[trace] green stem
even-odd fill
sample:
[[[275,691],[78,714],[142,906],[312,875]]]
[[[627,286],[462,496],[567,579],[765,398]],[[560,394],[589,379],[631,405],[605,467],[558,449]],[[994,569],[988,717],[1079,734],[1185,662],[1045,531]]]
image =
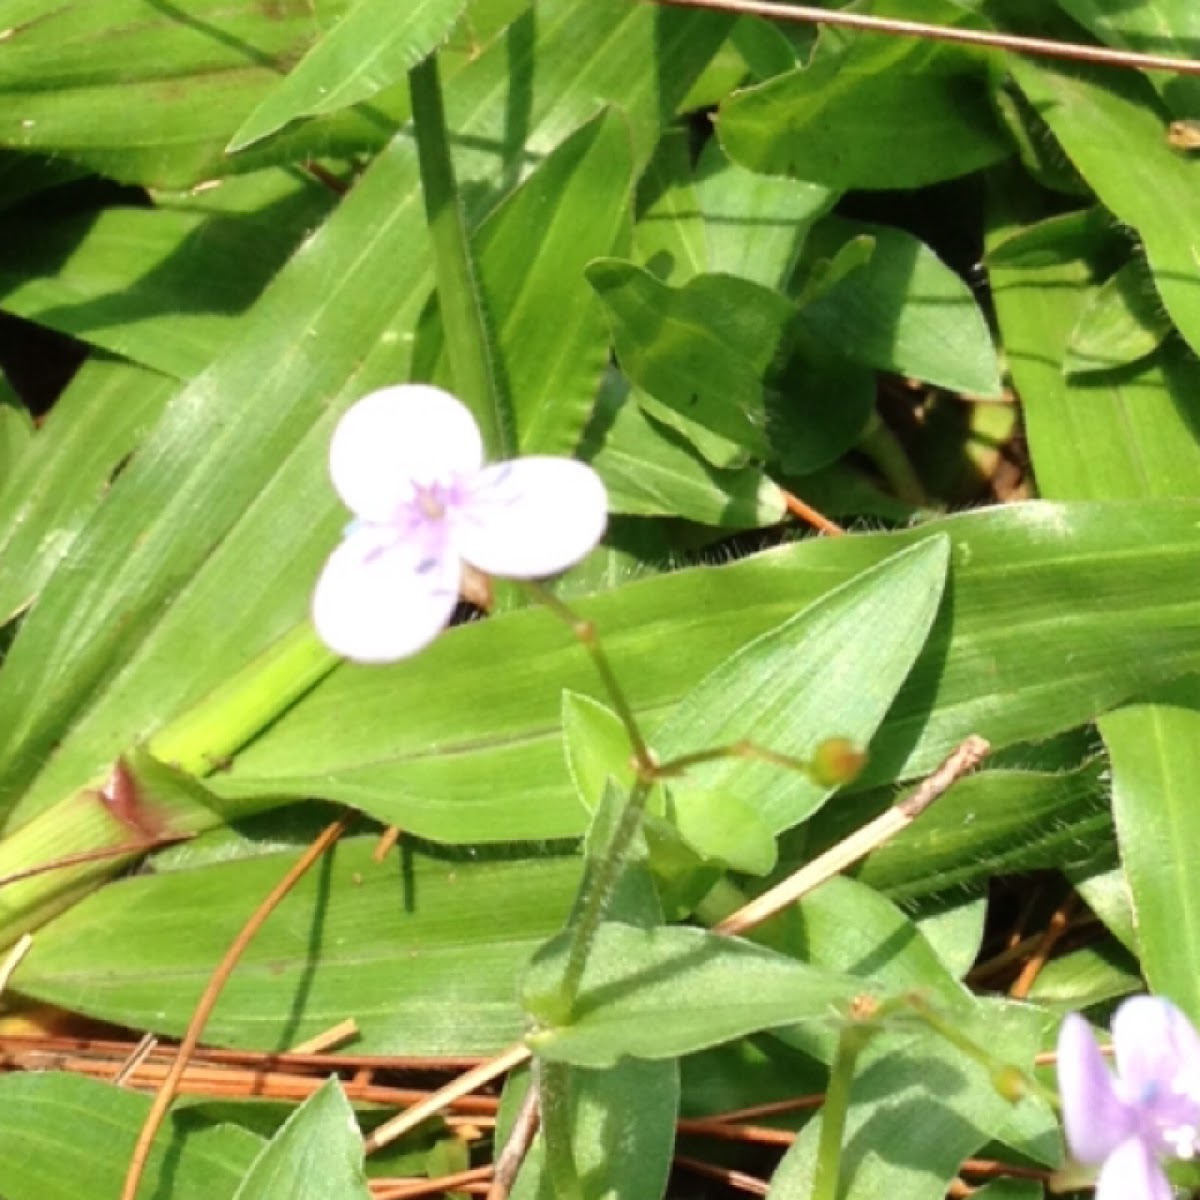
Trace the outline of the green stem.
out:
[[[832,1065],[822,1112],[814,1182],[810,1200],[837,1200],[841,1181],[842,1149],[850,1102],[850,1094],[857,1060],[874,1032],[870,1027],[853,1024],[844,1028],[840,1036]]]
[[[749,741],[744,740],[722,746],[685,754],[658,765],[654,770],[657,777],[664,778],[683,773],[690,767],[731,758],[765,762],[788,770],[794,770],[812,779],[812,767],[808,761],[774,751]]]
[[[343,661],[320,642],[307,620],[266,650],[211,695],[156,733],[146,747],[151,756],[193,775],[203,776],[226,765],[227,759]]]
[[[582,1190],[577,1167],[572,1149],[572,1114],[570,1100],[570,1069],[566,1064],[538,1059],[536,1066],[541,1131],[545,1150],[545,1163],[551,1194],[558,1200],[582,1200]]]
[[[1032,1074],[994,1055],[989,1049],[966,1034],[958,1024],[939,1013],[919,996],[907,996],[901,1001],[925,1024],[965,1055],[977,1062],[987,1070],[1000,1092],[1013,1098],[1014,1084],[1018,1085],[1018,1093],[1027,1092],[1035,1094],[1056,1111],[1061,1107],[1061,1102],[1056,1092],[1044,1084]]]
[[[464,215],[459,200],[451,158],[436,54],[432,54],[409,72],[413,124],[433,258],[439,309],[455,388],[479,420],[486,447],[495,458],[513,457],[518,451],[511,407],[501,385]]]
[[[866,429],[856,447],[871,459],[899,499],[916,507],[928,506],[929,501],[922,483],[898,438],[876,413],[872,414]]]
[[[625,729],[632,748],[637,769],[648,774],[653,774],[655,770],[654,758],[642,733],[633,710],[617,680],[593,622],[579,616],[564,602],[542,583],[528,580],[527,588],[573,632],[591,658],[617,714]]]
[[[640,826],[652,784],[649,779],[639,778],[633,785],[603,857],[598,860],[590,878],[587,882],[570,925],[567,959],[557,997],[565,1021],[569,1020],[577,999],[588,956],[623,868],[629,849]]]
[[[307,621],[266,650],[210,696],[156,733],[145,750],[132,749],[118,768],[45,809],[0,841],[0,879],[46,864],[68,861],[52,870],[0,885],[0,946],[10,944],[23,933],[39,926],[154,846],[157,838],[197,834],[235,816],[263,810],[264,801],[256,799],[220,809],[197,783],[201,795],[188,795],[186,788],[164,784],[164,772],[153,770],[153,762],[171,764],[189,777],[206,775],[226,764],[226,760],[341,662],[317,640]]]

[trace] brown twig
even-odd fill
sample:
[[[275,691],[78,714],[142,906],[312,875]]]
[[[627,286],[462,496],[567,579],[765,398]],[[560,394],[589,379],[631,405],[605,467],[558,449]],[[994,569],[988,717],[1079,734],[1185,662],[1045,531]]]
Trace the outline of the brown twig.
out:
[[[1106,47],[998,32],[967,29],[908,20],[876,17],[858,13],[800,5],[771,3],[766,0],[652,0],[658,5],[708,10],[800,23],[822,25],[1010,51],[1023,54],[1137,69],[1167,71],[1189,76],[1200,75],[1200,60],[1112,49]]]
[[[347,1018],[307,1040],[296,1045],[293,1049],[294,1054],[315,1055],[323,1054],[335,1047],[356,1039],[359,1035],[358,1023],[352,1018]]]
[[[127,1086],[129,1079],[133,1074],[145,1061],[157,1046],[157,1038],[152,1033],[145,1033],[128,1057],[119,1067],[112,1079],[113,1084],[118,1087]]]
[[[674,1163],[709,1178],[718,1180],[727,1186],[751,1195],[766,1196],[769,1191],[768,1183],[756,1177],[740,1171],[714,1165],[699,1159],[677,1154],[674,1158]]]
[[[493,1177],[487,1195],[487,1200],[507,1200],[523,1161],[531,1145],[539,1124],[538,1094],[536,1087],[530,1086],[526,1094],[502,1151],[495,1159]]]
[[[730,935],[738,935],[768,919],[826,880],[837,874],[902,831],[961,777],[976,767],[990,751],[989,742],[973,734],[963,741],[932,774],[925,779],[910,795],[781,882],[714,926],[714,932]]]
[[[175,1090],[224,985],[247,946],[280,902],[305,873],[337,840],[355,815],[347,813],[328,826],[307,849],[251,916],[228,949],[214,972],[199,1001],[179,1046],[177,1055],[152,1103],[134,1150],[121,1194],[121,1200],[135,1200],[153,1141],[175,1095]]]
[[[844,528],[825,516],[812,506],[785,489],[781,489],[785,505],[792,514],[819,531],[831,536],[841,536],[847,532]]]
[[[402,832],[399,826],[390,825],[382,833],[372,855],[373,862],[381,863],[398,842]]]
[[[198,1046],[191,1056],[193,1061],[267,1068],[310,1068],[323,1076],[332,1072],[362,1067],[380,1071],[462,1071],[489,1061],[480,1055],[453,1055],[431,1056],[326,1053],[319,1054],[290,1051],[258,1051]],[[130,1041],[48,1034],[7,1034],[0,1037],[0,1066],[8,1065],[6,1060],[27,1053],[43,1052],[48,1055],[88,1055],[126,1057],[131,1050]],[[173,1057],[175,1045],[161,1043],[154,1053],[161,1057]]]
[[[75,853],[47,861],[0,877],[0,888],[36,876],[58,870],[123,856],[139,856],[160,848],[191,839],[196,835],[192,832],[179,832]]]
[[[392,1182],[374,1181],[371,1188],[373,1200],[416,1200],[416,1198],[440,1195],[451,1191],[476,1190],[475,1185],[487,1185],[493,1170],[489,1165],[470,1169],[437,1178],[405,1180]]]
[[[365,1150],[369,1154],[385,1146],[443,1109],[452,1101],[495,1079],[529,1059],[532,1053],[522,1041],[513,1045],[496,1057],[463,1074],[419,1103],[410,1107],[376,1129],[364,1139]]]
[[[1045,965],[1056,944],[1068,930],[1077,904],[1076,896],[1073,892],[1067,899],[1052,915],[1033,953],[1025,963],[1009,991],[1010,996],[1015,999],[1023,999],[1027,997],[1038,975]]]

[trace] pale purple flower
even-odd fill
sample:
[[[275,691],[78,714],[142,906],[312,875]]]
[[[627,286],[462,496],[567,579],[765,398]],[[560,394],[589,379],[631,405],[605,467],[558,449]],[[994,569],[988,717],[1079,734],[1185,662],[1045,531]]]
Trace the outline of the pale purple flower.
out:
[[[535,456],[484,466],[481,434],[469,410],[451,394],[430,385],[408,384],[373,392],[351,406],[336,426],[330,448],[330,474],[335,488],[355,517],[323,569],[314,594],[312,616],[319,636],[333,651],[359,662],[389,662],[409,656],[430,643],[451,620],[465,564],[498,576],[530,580],[555,574],[579,560],[598,543],[606,524],[607,495],[597,474],[585,464],[568,458]]]
[[[1078,1014],[1069,1014],[1061,1027],[1058,1043],[1058,1076],[1066,1137],[1071,1153],[1080,1163],[1099,1166],[1095,1200],[1171,1200],[1173,1192],[1160,1163],[1167,1158],[1191,1159],[1200,1147],[1200,1036],[1184,1015],[1166,999],[1143,996],[1124,1001],[1111,1022],[1116,1076],[1107,1067],[1088,1023]]]

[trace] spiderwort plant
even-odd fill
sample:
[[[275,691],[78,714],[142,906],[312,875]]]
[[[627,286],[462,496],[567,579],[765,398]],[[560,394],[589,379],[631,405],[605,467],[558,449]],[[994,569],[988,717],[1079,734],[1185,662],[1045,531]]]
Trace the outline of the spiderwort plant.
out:
[[[426,647],[449,622],[458,598],[465,563],[490,575],[533,580],[558,573],[578,561],[597,544],[606,526],[607,496],[598,475],[584,463],[562,457],[534,456],[484,466],[481,432],[468,409],[452,395],[431,385],[407,384],[383,389],[358,400],[342,417],[333,434],[329,462],[333,485],[355,518],[324,567],[313,596],[312,615],[319,636],[333,651],[358,662],[379,663],[400,660]]]
[[[1125,1001],[1111,1022],[1117,1075],[1110,1073],[1086,1020],[1071,1013],[1063,1023],[1058,1040],[1058,1074],[1066,1136],[1071,1153],[1082,1164],[1099,1167],[1095,1200],[1171,1200],[1173,1191],[1161,1164],[1163,1160],[1195,1158],[1200,1142],[1200,1037],[1185,1016],[1166,999],[1142,996]]]

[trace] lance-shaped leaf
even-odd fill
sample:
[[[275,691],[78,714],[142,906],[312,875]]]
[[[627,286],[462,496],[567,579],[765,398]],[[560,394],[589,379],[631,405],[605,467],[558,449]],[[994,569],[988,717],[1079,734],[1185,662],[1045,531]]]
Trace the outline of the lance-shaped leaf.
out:
[[[853,37],[824,30],[811,63],[735,94],[722,104],[717,124],[721,144],[730,158],[755,171],[812,181],[833,188],[912,188],[975,171],[1010,152],[991,109],[985,60],[977,54],[922,40]],[[963,24],[965,13],[950,3],[926,4],[927,18],[948,25]],[[896,16],[909,15],[897,5]]]
[[[631,263],[614,259],[593,263],[587,276],[604,302],[611,323],[618,360],[625,374],[637,385],[685,417],[734,442],[758,458],[770,457],[765,398],[768,376],[780,352],[786,329],[795,312],[790,302],[779,293],[731,275],[698,275],[676,290]]]
[[[206,1028],[206,1037],[222,1044],[284,1049],[350,1017],[356,1019],[365,1053],[493,1054],[519,1037],[523,1021],[515,1000],[515,982],[536,947],[561,928],[581,876],[579,860],[565,857],[483,862],[436,859],[407,850],[381,863],[371,859],[376,837],[344,841],[291,891],[242,956]],[[41,930],[13,990],[134,1027],[180,1035],[214,969],[251,912],[296,859],[293,851],[120,880],[99,890]]]
[[[306,615],[313,580],[346,519],[327,481],[325,454],[337,411],[369,390],[408,377],[414,332],[431,283],[419,179],[411,141],[402,137],[375,159],[327,222],[277,276],[244,323],[240,339],[174,399],[169,412],[114,486],[102,513],[71,551],[83,561],[111,565],[103,577],[90,570],[65,573],[22,627],[0,675],[0,810],[21,799],[20,820],[86,784],[117,754],[208,694]],[[648,153],[678,99],[720,41],[728,22],[708,14],[659,13],[615,0],[547,0],[526,39],[491,47],[446,83],[450,126],[475,148],[455,162],[476,223],[543,156],[597,112],[597,95],[619,98],[633,133],[635,165]],[[534,78],[525,138],[513,138],[505,106],[494,101],[522,68]]]
[[[13,616],[33,599],[70,547],[73,539],[104,498],[114,473],[154,423],[176,386],[173,380],[137,366],[93,355],[82,367],[36,433],[32,435],[20,462],[0,481],[0,624]]]
[[[633,583],[576,605],[596,623],[622,687],[651,738],[679,701],[721,662],[837,585],[902,548],[943,530],[952,537],[953,593],[871,745],[872,755],[857,788],[928,773],[967,734],[980,733],[998,747],[1071,728],[1155,683],[1200,669],[1200,596],[1192,580],[1200,562],[1200,502],[1177,500],[1138,504],[1016,505],[951,517],[913,531],[805,541],[719,568],[703,567]],[[590,660],[560,621],[533,609],[452,629],[420,657],[387,669],[341,668],[292,709],[210,786],[231,795],[323,795],[364,806],[381,818],[437,838],[502,841],[578,834],[585,820],[562,761],[560,697],[564,688],[592,695],[602,694]]]
[[[302,1195],[310,1200],[368,1200],[370,1195],[363,1166],[363,1144],[354,1113],[337,1080],[331,1077],[315,1094],[295,1110],[254,1161],[235,1194],[234,1200],[289,1200]]]
[[[776,629],[754,640],[709,674],[679,705],[654,735],[654,748],[664,763],[683,754],[746,740],[780,754],[807,761],[826,738],[845,737],[858,746],[867,747],[924,645],[940,602],[950,551],[948,538],[933,536],[888,559],[821,597]],[[710,814],[707,822],[687,820],[687,837],[693,846],[716,859],[727,853],[727,831],[704,795],[714,793],[756,814],[771,832],[778,833],[806,819],[835,790],[796,770],[784,770],[773,764],[726,758],[692,768],[670,788],[676,807],[687,811],[691,790],[698,791],[697,802]],[[746,862],[730,864],[756,869]]]
[[[901,230],[828,216],[814,228],[804,249],[807,256],[834,260],[842,248],[865,236],[873,241],[870,259],[811,302],[801,304],[801,325],[819,340],[835,347],[854,362],[980,396],[997,397],[1002,393],[998,358],[984,316],[966,284],[922,242]]]
[[[76,1200],[81,1196],[118,1196],[151,1102],[150,1096],[74,1074],[51,1072],[11,1072],[0,1078],[0,1101],[5,1117],[0,1123],[0,1173],[6,1200]],[[142,1183],[148,1195],[169,1193],[174,1200],[206,1200],[231,1194],[263,1145],[262,1139],[234,1124],[198,1125],[184,1117],[169,1120],[153,1144]]]
[[[1154,990],[1170,997],[1193,1018],[1200,1017],[1200,932],[1200,889],[1196,876],[1179,853],[1179,847],[1189,845],[1200,835],[1200,810],[1194,802],[1200,782],[1200,706],[1162,705],[1134,705],[1107,715],[1099,725],[1112,758],[1113,809],[1123,868],[1132,897],[1137,943],[1143,972]],[[1200,702],[1200,691],[1192,687],[1193,698]]]
[[[417,0],[398,9],[388,0],[356,0],[274,90],[247,116],[230,141],[229,153],[235,153],[301,117],[334,112],[366,100],[405,78],[405,73],[437,48],[449,33],[465,5],[465,0]]]
[[[679,1102],[679,1066],[673,1061],[655,1062],[627,1060],[608,1070],[582,1070],[571,1072],[572,1153],[582,1178],[603,1178],[605,1197],[630,1199],[663,1196],[673,1157]],[[512,1192],[512,1200],[555,1200],[556,1192],[545,1168],[543,1141],[539,1137],[531,1148]]]
[[[1015,56],[1012,61],[1013,77],[1107,209],[1140,234],[1158,293],[1176,326],[1193,351],[1200,349],[1200,285],[1194,271],[1200,248],[1200,159],[1180,152],[1166,141],[1167,117],[1149,81],[1134,72],[1106,72],[1032,62]],[[1153,176],[1155,187],[1140,186],[1140,179]],[[1140,165],[1136,177],[1127,167],[1134,160]]]
[[[539,1028],[526,1039],[538,1055],[587,1067],[610,1067],[624,1057],[658,1059],[678,1057],[762,1029],[805,1022],[830,1022],[865,988],[862,981],[827,972],[745,941],[682,926],[642,929],[611,922],[602,925],[592,949],[571,1023]],[[526,1008],[537,1020],[541,998],[552,993],[565,965],[565,934],[540,951],[521,984]]]
[[[756,466],[721,469],[708,463],[683,435],[654,420],[618,373],[612,372],[605,380],[582,452],[606,484],[611,512],[678,517],[710,525],[747,528],[778,523],[786,512],[781,490]]]

